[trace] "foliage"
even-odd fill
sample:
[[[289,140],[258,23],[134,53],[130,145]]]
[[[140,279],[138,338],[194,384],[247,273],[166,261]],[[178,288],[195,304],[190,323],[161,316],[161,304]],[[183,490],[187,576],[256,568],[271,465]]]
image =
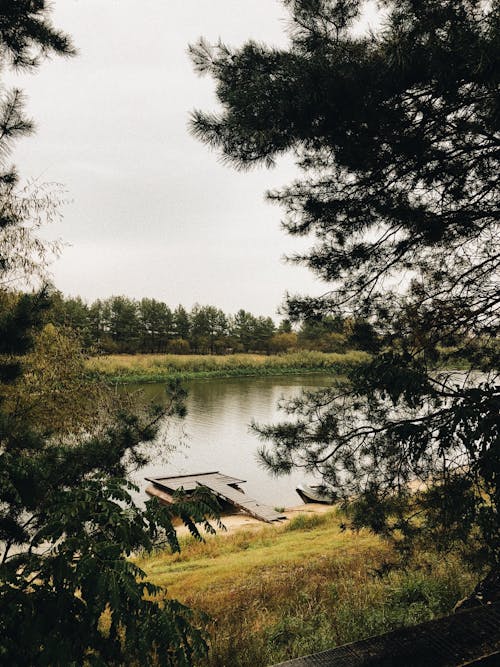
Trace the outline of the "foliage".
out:
[[[0,395],[4,413],[9,415],[12,429],[15,421],[28,419],[36,424],[39,430],[48,435],[55,433],[78,433],[102,421],[105,402],[106,388],[102,385],[90,381],[85,372],[85,359],[77,339],[71,331],[63,332],[50,325],[47,325],[33,336],[33,348],[23,359],[23,372],[12,384],[0,386]]]
[[[159,602],[155,597],[160,593],[127,558],[133,551],[154,549],[162,540],[176,551],[179,547],[172,520],[179,515],[196,536],[200,537],[195,522],[203,522],[207,530],[212,530],[205,517],[216,517],[213,501],[203,493],[189,500],[179,497],[177,505],[167,510],[150,501],[144,510],[134,504],[131,493],[137,490],[125,479],[129,468],[144,465],[150,455],[147,446],[155,435],[157,422],[167,414],[181,413],[183,394],[178,386],[172,386],[170,403],[165,410],[154,409],[142,415],[108,413],[105,420],[98,412],[102,399],[100,389],[87,380],[83,359],[74,339],[48,327],[34,335],[34,351],[22,356],[23,371],[1,386],[0,435],[0,539],[1,553],[0,576],[0,657],[10,664],[104,664],[191,664],[192,656],[202,654],[206,648],[205,636],[191,624],[192,613],[174,601]],[[17,313],[27,311],[26,296],[11,300],[12,316],[3,311],[4,322],[21,321]],[[109,401],[102,408],[107,412],[112,406]]]
[[[191,314],[191,336],[196,350],[214,353],[217,347],[224,349],[224,342],[223,337],[226,331],[227,325],[226,317],[223,311],[212,306],[201,306],[197,303],[193,308]]]
[[[289,46],[279,49],[249,41],[238,49],[201,42],[190,48],[196,70],[215,78],[220,109],[217,113],[194,112],[191,126],[194,135],[221,152],[223,159],[241,169],[260,164],[271,165],[283,153],[293,151],[303,175],[294,184],[268,196],[286,209],[285,230],[297,236],[313,235],[316,245],[296,258],[330,285],[322,298],[288,297],[288,314],[291,319],[360,318],[370,326],[352,327],[354,336],[372,339],[373,359],[352,371],[349,384],[294,400],[287,409],[297,417],[297,423],[260,428],[261,435],[272,442],[261,450],[262,459],[274,473],[283,474],[298,466],[320,473],[332,492],[351,504],[355,525],[367,525],[383,535],[392,536],[404,552],[419,541],[434,542],[444,549],[459,543],[470,557],[498,568],[500,551],[500,468],[498,354],[482,359],[483,375],[434,372],[440,346],[452,344],[471,370],[482,356],[476,352],[488,342],[498,351],[499,266],[498,185],[500,145],[498,96],[500,4],[474,0],[384,0],[381,24],[370,33],[352,29],[368,3],[362,0],[284,0],[290,12]]]
[[[62,188],[56,185],[41,184],[36,182],[29,183],[22,187],[18,186],[18,178],[15,171],[9,170],[0,175],[0,198],[3,208],[0,218],[0,289],[20,288],[32,284],[39,285],[45,282],[48,264],[61,253],[63,245],[60,241],[46,241],[39,233],[41,229],[59,218],[59,208],[64,200]],[[10,104],[14,106],[23,103],[20,93]]]
[[[73,474],[74,489],[69,484],[68,476],[60,467],[60,485],[51,491],[44,484],[38,487],[46,493],[43,503],[39,494],[28,504],[25,496],[22,500],[33,513],[19,527],[25,534],[16,541],[30,544],[29,549],[9,555],[2,565],[2,607],[5,612],[0,623],[2,631],[1,655],[10,664],[41,664],[62,665],[90,663],[98,665],[144,664],[189,665],[193,655],[201,655],[206,647],[204,634],[191,625],[192,613],[179,603],[168,599],[164,604],[144,596],[157,596],[162,590],[145,580],[145,574],[123,556],[139,549],[152,550],[158,531],[162,527],[172,548],[178,548],[171,519],[174,514],[181,514],[193,520],[202,520],[206,515],[200,498],[173,506],[168,514],[151,503],[143,512],[131,502],[130,489],[122,479],[104,476],[97,471],[89,478],[89,465],[84,485]],[[103,628],[103,614],[111,618],[110,622]],[[75,454],[85,454],[80,447]],[[12,476],[12,465],[6,468]]]
[[[160,539],[174,550],[179,548],[172,517],[178,514],[194,536],[200,538],[196,521],[212,532],[208,519],[217,515],[213,502],[203,491],[190,499],[180,496],[169,511],[150,501],[143,510],[134,503],[132,493],[138,491],[126,480],[129,469],[145,464],[159,419],[168,414],[183,414],[183,391],[174,383],[170,389],[170,402],[164,411],[155,408],[141,415],[113,411],[101,420],[95,386],[89,383],[84,367],[84,358],[74,335],[51,326],[40,328],[51,301],[48,288],[32,294],[17,294],[7,289],[14,279],[36,277],[35,272],[45,274],[48,248],[35,234],[43,220],[52,218],[58,203],[47,190],[41,196],[20,190],[16,170],[5,166],[12,140],[31,132],[32,125],[24,116],[20,91],[3,92],[0,105],[0,663],[12,665],[121,665],[126,664],[187,665],[206,651],[206,636],[193,623],[191,611],[173,600],[158,600],[161,590],[146,580],[143,572],[127,558],[138,550],[151,551]],[[33,69],[48,54],[72,55],[74,51],[69,38],[54,28],[50,21],[48,2],[22,0],[0,4],[0,63]]]
[[[18,174],[14,168],[6,163],[14,141],[33,132],[33,122],[24,114],[24,97],[21,90],[15,88],[11,90],[3,90],[0,96],[0,287],[4,289],[13,283],[43,277],[45,264],[50,254],[58,254],[61,245],[57,242],[51,244],[44,241],[38,236],[38,231],[44,224],[57,218],[62,190],[56,186],[41,185],[35,182],[20,186]],[[15,3],[3,3],[0,9],[0,67],[12,66],[16,69],[35,69],[42,58],[50,54],[69,56],[75,53],[69,37],[54,28],[50,20],[50,9],[44,1],[34,3],[30,0],[21,0]]]
[[[298,345],[298,336],[293,332],[281,332],[273,335],[269,342],[269,348],[272,353],[280,353],[292,351],[297,349]]]
[[[5,60],[16,69],[34,69],[39,65],[42,59],[51,54],[70,56],[75,54],[75,49],[68,35],[57,29],[53,26],[50,16],[51,6],[43,0],[35,2],[31,0],[19,0],[15,3],[4,3],[0,12],[0,35],[2,55]]]

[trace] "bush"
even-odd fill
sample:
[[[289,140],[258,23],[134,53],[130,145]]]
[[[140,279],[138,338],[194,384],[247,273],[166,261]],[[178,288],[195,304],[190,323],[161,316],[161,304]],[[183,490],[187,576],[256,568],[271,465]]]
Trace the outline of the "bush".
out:
[[[180,338],[176,338],[169,341],[167,345],[167,352],[173,354],[189,354],[190,350],[191,350],[189,342],[187,340]]]

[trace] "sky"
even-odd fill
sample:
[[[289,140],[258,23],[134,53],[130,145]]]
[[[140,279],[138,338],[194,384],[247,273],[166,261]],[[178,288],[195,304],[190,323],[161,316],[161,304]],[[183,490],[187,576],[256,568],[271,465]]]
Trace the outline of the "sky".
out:
[[[54,0],[54,24],[71,35],[79,55],[69,59],[54,58],[44,62],[34,74],[11,75],[6,82],[22,87],[28,97],[27,112],[36,122],[37,135],[19,140],[12,158],[24,178],[64,184],[68,203],[63,206],[63,219],[43,232],[47,238],[59,238],[67,244],[61,257],[50,267],[55,284],[65,295],[79,295],[88,301],[120,294],[135,298],[149,297],[190,308],[195,302],[214,305],[231,314],[242,308],[259,315],[275,315],[285,293],[319,294],[326,290],[305,268],[285,263],[282,256],[305,246],[280,229],[281,209],[265,201],[265,191],[290,183],[299,174],[291,158],[284,157],[275,168],[240,172],[221,164],[219,156],[188,134],[188,119],[192,109],[217,110],[213,80],[195,75],[186,48],[201,36],[214,44],[219,38],[235,47],[250,38],[277,46],[286,46],[287,13],[279,0],[104,0]]]

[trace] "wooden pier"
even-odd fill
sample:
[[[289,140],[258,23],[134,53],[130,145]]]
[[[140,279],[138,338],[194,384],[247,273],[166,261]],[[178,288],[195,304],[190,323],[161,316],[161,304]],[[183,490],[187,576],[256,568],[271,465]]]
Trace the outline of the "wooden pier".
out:
[[[192,491],[201,486],[208,488],[211,492],[227,504],[259,520],[270,523],[286,519],[285,515],[262,503],[245,495],[239,485],[245,481],[215,471],[206,473],[168,477],[146,478],[152,484],[145,489],[148,495],[158,497],[161,502],[172,503],[175,491],[182,489],[186,492]]]

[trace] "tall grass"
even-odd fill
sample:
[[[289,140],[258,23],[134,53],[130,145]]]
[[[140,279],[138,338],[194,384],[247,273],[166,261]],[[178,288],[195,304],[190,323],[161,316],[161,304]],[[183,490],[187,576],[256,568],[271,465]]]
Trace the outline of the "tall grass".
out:
[[[167,586],[170,595],[193,607],[209,613],[214,618],[209,628],[212,637],[209,657],[202,663],[204,667],[257,667],[271,664],[430,619],[449,612],[456,601],[473,587],[473,577],[456,558],[450,557],[444,562],[432,554],[421,554],[409,569],[403,571],[384,567],[395,558],[389,547],[368,533],[341,532],[338,527],[340,519],[333,512],[325,515],[295,520],[284,527],[268,527],[257,533],[241,532],[234,535],[210,538],[204,545],[185,539],[181,554],[158,553],[154,557],[140,560],[139,564],[155,582]]]
[[[213,355],[175,355],[169,354],[135,355],[114,355],[94,357],[87,361],[87,368],[90,374],[102,377],[117,383],[162,381],[172,377],[187,379],[199,377],[222,377],[289,374],[299,372],[312,372],[331,371],[342,373],[369,358],[367,353],[359,351],[350,351],[342,354],[307,351],[275,355],[239,354],[221,356]]]

